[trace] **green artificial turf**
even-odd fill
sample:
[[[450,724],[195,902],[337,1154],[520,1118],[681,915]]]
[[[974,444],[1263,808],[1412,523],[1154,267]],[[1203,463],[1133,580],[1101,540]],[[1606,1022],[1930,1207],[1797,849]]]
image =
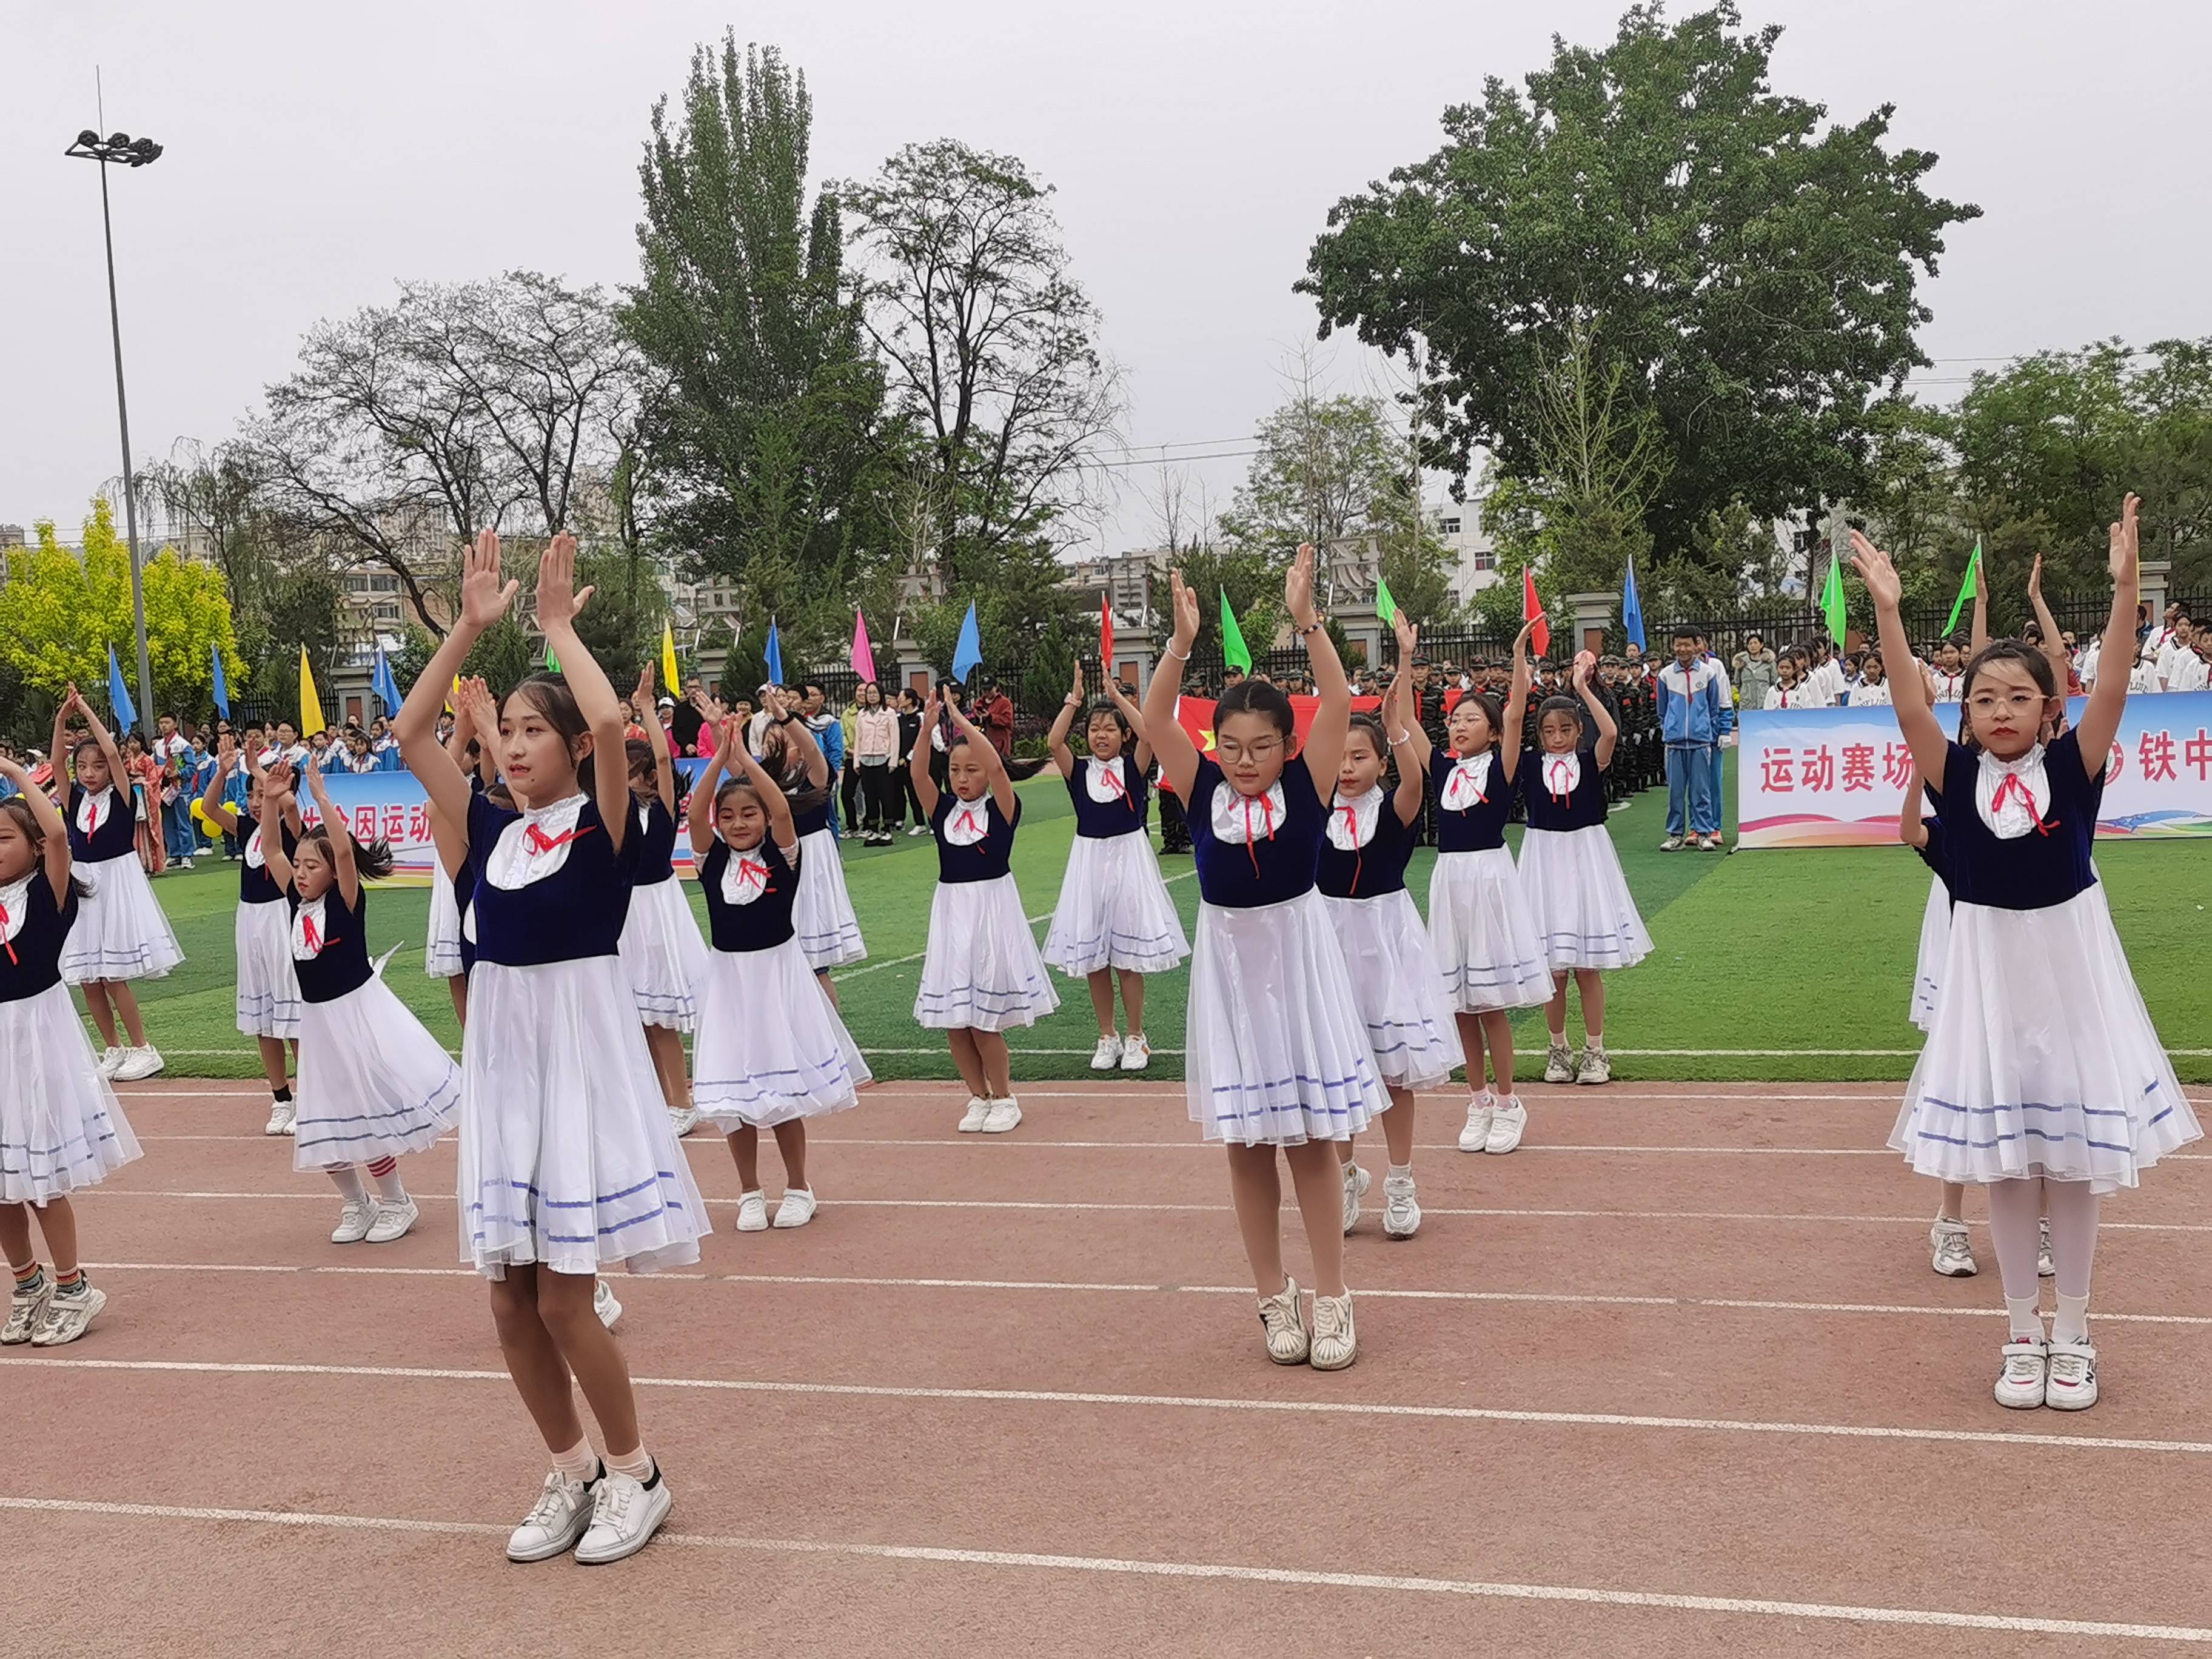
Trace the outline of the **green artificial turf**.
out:
[[[1607,975],[1607,1035],[1618,1075],[1631,1079],[1808,1080],[1903,1078],[1919,1041],[1905,1012],[1929,881],[1922,863],[1904,848],[1662,854],[1665,791],[1646,791],[1610,822],[1629,882],[1655,940],[1655,953],[1636,969]],[[922,1030],[911,1018],[935,875],[933,842],[902,836],[890,848],[844,848],[845,873],[871,956],[836,975],[846,1021],[878,1078],[952,1078],[942,1033]],[[2212,891],[2212,859],[2201,842],[2103,843],[2097,856],[2124,941],[2158,1029],[2171,1048],[2200,1046],[2212,1002],[2197,945]],[[233,933],[237,870],[217,858],[155,883],[188,959],[167,979],[139,987],[152,1041],[166,1053],[171,1075],[258,1076],[255,1048],[233,1024]],[[427,889],[377,889],[369,912],[373,949],[404,942],[386,980],[449,1047],[459,1043],[447,988],[422,973]],[[1064,785],[1049,774],[1020,787],[1026,804],[1012,862],[1027,910],[1042,939],[1074,827]],[[1018,1079],[1086,1076],[1097,1032],[1084,985],[1054,975],[1062,1002],[1052,1018],[1011,1036]],[[1187,975],[1180,970],[1149,980],[1146,1028],[1157,1053],[1152,1076],[1179,1077]],[[1161,860],[1187,927],[1194,930],[1198,896],[1188,854]],[[1541,1018],[1530,1010],[1517,1020],[1524,1079],[1540,1061]],[[2184,1054],[2175,1062],[2185,1081],[2212,1081],[2212,1057]],[[1425,903],[1431,853],[1418,852],[1407,882]]]

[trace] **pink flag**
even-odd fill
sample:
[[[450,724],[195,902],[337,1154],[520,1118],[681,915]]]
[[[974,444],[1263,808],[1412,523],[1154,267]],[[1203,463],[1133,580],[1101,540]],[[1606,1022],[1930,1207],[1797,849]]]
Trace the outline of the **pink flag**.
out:
[[[850,656],[850,665],[862,682],[872,682],[878,679],[870,641],[862,613],[856,609],[854,631]]]

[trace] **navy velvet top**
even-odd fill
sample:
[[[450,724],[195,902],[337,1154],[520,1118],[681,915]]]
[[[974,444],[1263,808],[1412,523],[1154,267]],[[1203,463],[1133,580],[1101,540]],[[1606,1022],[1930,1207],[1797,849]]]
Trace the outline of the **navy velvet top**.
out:
[[[638,842],[636,872],[633,886],[654,885],[673,878],[672,860],[678,833],[675,817],[656,792],[642,807],[643,824],[639,825],[635,814],[629,833]]]
[[[1505,827],[1515,797],[1516,782],[1504,777],[1502,752],[1493,749],[1483,799],[1448,811],[1444,794],[1459,758],[1439,747],[1432,751],[1430,782],[1437,804],[1435,816],[1439,854],[1486,850],[1504,847]]]
[[[730,953],[750,953],[772,949],[794,938],[793,910],[799,886],[797,872],[769,836],[751,853],[767,866],[766,883],[759,896],[748,903],[732,903],[723,894],[725,876],[731,864],[741,856],[718,837],[700,862],[699,873],[708,907],[712,944],[714,950]]]
[[[1202,899],[1224,908],[1260,908],[1297,897],[1315,887],[1327,815],[1302,754],[1286,761],[1280,779],[1284,799],[1281,818],[1270,833],[1263,817],[1265,797],[1254,799],[1246,809],[1255,829],[1254,839],[1242,845],[1218,842],[1212,828],[1212,803],[1217,791],[1234,792],[1217,762],[1200,757],[1187,816]]]
[[[963,801],[948,789],[941,791],[931,822],[939,859],[939,881],[948,883],[964,883],[992,880],[1007,875],[1014,833],[1022,816],[1022,803],[1018,797],[1012,818],[1001,812],[990,790],[975,802]],[[972,811],[981,814],[987,826],[983,836],[969,845],[955,845],[946,838],[945,830],[956,814]]]
[[[1570,831],[1604,824],[1608,815],[1604,781],[1593,749],[1585,747],[1577,751],[1580,766],[1580,780],[1563,802],[1551,794],[1542,769],[1546,756],[1540,749],[1525,750],[1516,770],[1516,782],[1526,805],[1528,828],[1550,831]]]
[[[596,800],[586,800],[581,808],[565,862],[553,873],[516,890],[500,889],[488,874],[501,833],[524,816],[474,794],[469,806],[470,860],[477,876],[473,898],[477,932],[476,951],[477,961],[524,968],[617,954],[628,909],[640,836],[627,833],[619,853],[607,836]]]
[[[254,821],[240,815],[240,829],[243,835],[240,855],[240,902],[250,905],[273,903],[283,900],[288,895],[269,872],[265,858],[258,868],[251,864],[245,855],[243,844],[260,831],[258,826],[248,828]],[[280,837],[283,856],[289,862],[296,850],[298,841],[289,823],[280,821]]]
[[[1118,769],[1126,794],[1104,803],[1092,799],[1088,783],[1089,769],[1100,763],[1086,753],[1077,755],[1072,773],[1065,781],[1073,803],[1079,837],[1106,839],[1144,830],[1149,802],[1150,784],[1130,752],[1104,764]]]
[[[1392,792],[1386,790],[1377,809],[1376,833],[1367,845],[1354,851],[1341,850],[1327,834],[1327,819],[1319,850],[1316,884],[1324,896],[1366,899],[1405,889],[1405,870],[1418,837],[1418,820],[1412,826],[1401,822]],[[1341,813],[1345,809],[1333,805],[1331,813]]]
[[[1918,856],[1944,885],[1948,895],[1950,888],[1950,877],[1945,863],[1945,835],[1941,817],[1929,817],[1922,821],[1927,840],[1914,849]]]
[[[303,1001],[319,1005],[337,1001],[362,986],[373,976],[367,945],[365,922],[368,893],[366,884],[358,885],[356,904],[349,910],[344,902],[340,884],[335,880],[323,895],[323,920],[318,929],[322,949],[312,958],[300,958],[295,951],[294,967]],[[295,932],[302,906],[295,891],[286,893]]]
[[[2051,800],[2036,802],[2041,826],[2016,839],[2000,839],[1981,817],[1976,789],[1980,766],[1979,754],[1954,742],[1948,745],[1944,779],[1944,859],[1954,902],[2014,910],[2033,910],[2061,905],[2097,883],[2092,860],[2096,820],[2104,786],[2102,769],[2094,779],[2085,774],[2078,733],[2069,730],[2047,746],[2044,759]]]
[[[38,996],[61,982],[59,963],[67,934],[77,918],[78,902],[73,886],[58,906],[53,887],[41,860],[33,869],[21,902],[22,915],[7,918],[9,926],[20,921],[20,929],[0,947],[0,1003],[19,1001]]]
[[[89,837],[79,828],[79,810],[88,792],[73,781],[68,793],[66,817],[72,858],[81,863],[104,862],[136,853],[135,819],[128,794],[111,785],[99,795],[98,819]]]

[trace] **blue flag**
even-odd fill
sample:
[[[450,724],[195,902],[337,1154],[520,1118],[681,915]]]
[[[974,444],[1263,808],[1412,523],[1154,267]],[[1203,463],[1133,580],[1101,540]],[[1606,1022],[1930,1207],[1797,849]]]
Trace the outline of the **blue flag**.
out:
[[[212,698],[219,714],[227,720],[230,714],[230,704],[226,676],[219,645],[211,643],[212,680]]]
[[[403,700],[383,647],[380,644],[376,649],[372,674],[372,691],[385,706],[387,715],[396,715]]]
[[[779,686],[785,684],[778,627],[775,620],[772,617],[764,652],[769,683]]]
[[[1640,651],[1646,650],[1644,623],[1634,577],[1632,555],[1627,563],[1622,604],[1623,627],[1627,641]]]
[[[111,708],[118,735],[134,728],[138,721],[137,713],[129,694],[114,649],[111,644],[109,656],[109,691]]]
[[[952,678],[964,681],[982,661],[978,620],[975,602],[971,600],[960,630],[951,665]]]

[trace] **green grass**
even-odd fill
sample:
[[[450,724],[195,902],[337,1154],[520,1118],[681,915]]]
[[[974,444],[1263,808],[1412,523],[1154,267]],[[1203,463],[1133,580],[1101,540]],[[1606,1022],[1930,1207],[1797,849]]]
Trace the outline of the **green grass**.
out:
[[[1665,792],[1649,790],[1610,824],[1656,949],[1638,969],[1608,975],[1607,1039],[1623,1078],[1802,1080],[1902,1078],[1919,1042],[1904,1012],[1929,883],[1923,865],[1904,848],[1661,854]],[[836,975],[847,1023],[880,1078],[951,1078],[942,1037],[911,1020],[935,872],[932,842],[902,836],[891,848],[845,848],[845,873],[872,956]],[[2098,858],[2124,943],[2159,1030],[2170,1046],[2193,1046],[2212,1015],[2212,983],[2187,965],[2200,960],[2203,913],[2212,900],[2212,861],[2200,843],[2106,843]],[[152,1037],[177,1075],[258,1076],[254,1048],[233,1025],[233,928],[236,869],[218,860],[155,882],[188,958],[170,977],[140,988]],[[459,1043],[446,987],[421,972],[428,890],[379,890],[370,907],[373,947],[404,941],[387,981],[449,1047]],[[1049,775],[1021,787],[1027,805],[1012,865],[1041,939],[1074,832],[1065,787]],[[1012,1036],[1018,1079],[1085,1076],[1096,1032],[1083,984],[1055,976],[1062,1004],[1052,1018]],[[1150,980],[1146,1024],[1156,1049],[1182,1049],[1187,976],[1181,970]],[[1198,896],[1188,855],[1162,860],[1187,927],[1194,927]],[[2186,1054],[2175,1062],[2185,1080],[2212,1082],[2212,1059]],[[1516,1021],[1524,1054],[1540,1045],[1540,1018],[1531,1010]],[[1418,853],[1408,882],[1424,900],[1431,853]],[[1156,1055],[1153,1076],[1179,1076],[1178,1054]],[[1778,1054],[1641,1054],[1622,1050],[1783,1050]]]

